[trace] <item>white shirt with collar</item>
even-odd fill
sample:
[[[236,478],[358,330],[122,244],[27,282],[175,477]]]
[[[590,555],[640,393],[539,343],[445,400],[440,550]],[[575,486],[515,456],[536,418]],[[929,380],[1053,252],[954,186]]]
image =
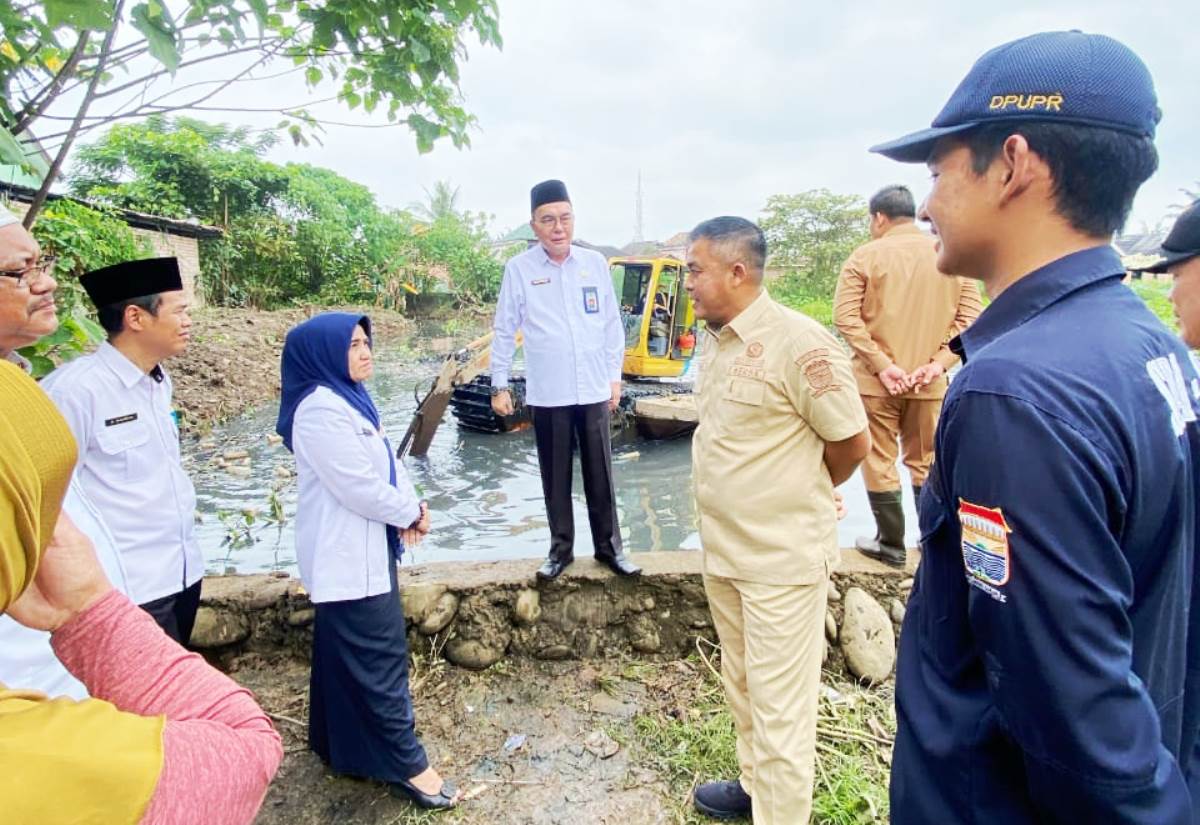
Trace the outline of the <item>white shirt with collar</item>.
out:
[[[160,367],[149,376],[106,341],[93,353],[71,361],[53,372],[41,384],[65,418],[80,447],[76,477],[85,495],[98,508],[114,537],[127,577],[130,598],[138,605],[179,593],[202,578],[205,563],[194,533],[196,502],[193,484],[182,468],[178,429],[171,412],[172,384]]]
[[[420,517],[420,502],[401,462],[396,464],[397,486],[389,484],[389,452],[382,432],[343,399],[326,387],[318,387],[297,406],[293,421],[292,445],[297,464],[298,497],[295,529],[298,564],[303,584],[313,603],[365,598],[390,591],[391,555],[387,547],[386,524],[406,528]]]
[[[507,261],[493,326],[495,332],[491,352],[491,376],[493,387],[507,387],[518,328],[523,330],[526,367],[526,403],[535,406],[561,406],[597,403],[611,398],[611,383],[621,381],[625,336],[606,258],[595,251],[573,246],[561,265],[552,261],[541,243]]]

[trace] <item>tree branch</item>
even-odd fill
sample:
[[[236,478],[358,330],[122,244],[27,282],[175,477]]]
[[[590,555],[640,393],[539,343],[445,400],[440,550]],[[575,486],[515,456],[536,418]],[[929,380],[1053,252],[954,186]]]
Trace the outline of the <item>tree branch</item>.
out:
[[[49,169],[23,220],[23,226],[28,230],[44,205],[50,189],[56,179],[76,136],[88,109],[94,98],[96,89],[103,74],[105,66],[105,57],[111,50],[116,34],[120,27],[120,16],[125,0],[115,0],[112,28],[107,33],[100,51],[101,56],[72,126]]]
[[[90,31],[82,30],[76,45],[68,59],[55,75],[51,82],[26,103],[21,112],[17,114],[12,133],[16,136],[27,129],[31,124],[59,95],[66,80],[72,76],[82,57],[91,35]]]

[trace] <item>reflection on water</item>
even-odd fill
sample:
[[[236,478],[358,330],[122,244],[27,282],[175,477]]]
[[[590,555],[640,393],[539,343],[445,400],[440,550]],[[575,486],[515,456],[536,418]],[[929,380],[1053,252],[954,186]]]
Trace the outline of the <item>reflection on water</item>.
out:
[[[434,530],[405,561],[412,562],[540,557],[548,550],[549,538],[532,431],[498,435],[459,431],[448,412],[425,458],[406,458],[408,474],[431,506]],[[211,439],[185,444],[186,463],[196,483],[200,520],[197,530],[210,572],[283,570],[296,573],[293,532],[296,493],[293,457],[280,445],[268,444],[267,435],[274,432],[277,402],[217,429]],[[628,551],[694,549],[700,546],[690,488],[691,438],[657,443],[628,437],[614,444],[614,470],[622,536]],[[440,364],[383,353],[370,388],[394,444],[404,434],[415,408],[414,388],[426,388]],[[860,474],[841,487],[851,512],[838,528],[843,547],[875,529]],[[577,557],[591,554],[592,546],[577,462],[574,484]],[[909,544],[915,543],[917,533],[911,498],[906,492]],[[271,522],[272,495],[276,495],[283,514],[282,524]],[[249,526],[244,510],[255,511]],[[245,451],[247,458],[223,456]]]

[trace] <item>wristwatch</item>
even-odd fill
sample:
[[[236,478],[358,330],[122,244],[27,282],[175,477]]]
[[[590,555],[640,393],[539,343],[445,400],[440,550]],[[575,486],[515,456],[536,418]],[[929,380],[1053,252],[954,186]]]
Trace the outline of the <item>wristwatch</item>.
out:
[[[510,391],[508,386],[496,386],[494,385],[490,387],[490,394],[493,398],[502,392]]]

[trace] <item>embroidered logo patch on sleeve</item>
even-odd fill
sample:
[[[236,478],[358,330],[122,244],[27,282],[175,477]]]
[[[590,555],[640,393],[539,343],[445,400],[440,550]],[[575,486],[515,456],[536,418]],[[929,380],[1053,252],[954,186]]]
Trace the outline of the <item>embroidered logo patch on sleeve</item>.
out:
[[[958,514],[961,528],[962,554],[967,575],[980,583],[994,587],[1003,586],[1009,581],[1011,570],[1008,535],[1011,531],[1000,509],[984,507],[960,499]]]

